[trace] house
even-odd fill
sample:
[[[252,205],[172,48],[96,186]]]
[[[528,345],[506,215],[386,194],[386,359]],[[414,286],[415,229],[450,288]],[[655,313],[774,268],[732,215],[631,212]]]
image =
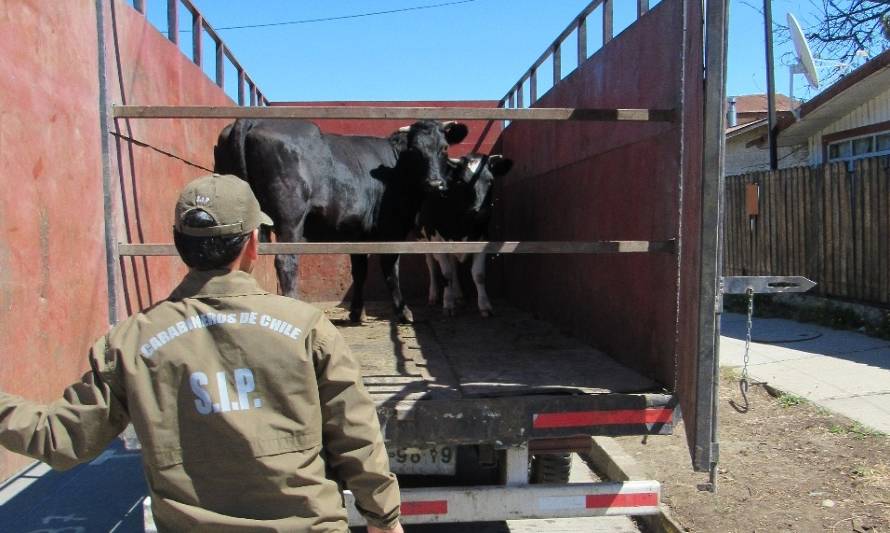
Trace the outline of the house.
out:
[[[768,128],[768,111],[767,96],[763,94],[730,97],[728,101],[725,160],[725,174],[729,176],[769,169]],[[778,151],[779,168],[809,164],[806,144],[798,145],[780,147]],[[783,94],[776,94],[777,120],[793,120],[793,111],[799,104]]]
[[[890,49],[882,53],[848,74],[819,94],[799,107],[796,118],[788,117],[779,122],[778,147],[786,149],[793,146],[806,145],[809,153],[808,164],[817,165],[828,162],[851,162],[862,158],[880,156],[890,156]]]

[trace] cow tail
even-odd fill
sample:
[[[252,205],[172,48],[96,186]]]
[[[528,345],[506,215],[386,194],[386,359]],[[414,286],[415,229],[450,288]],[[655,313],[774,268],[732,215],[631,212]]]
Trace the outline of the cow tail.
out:
[[[215,148],[215,162],[214,171],[218,173],[233,174],[249,182],[246,159],[246,138],[248,133],[253,126],[253,122],[249,120],[239,119],[232,124],[226,127],[221,133]]]

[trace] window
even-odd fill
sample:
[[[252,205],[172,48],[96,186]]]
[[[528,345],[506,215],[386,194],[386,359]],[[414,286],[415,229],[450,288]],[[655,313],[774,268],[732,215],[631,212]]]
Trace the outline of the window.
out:
[[[890,132],[884,132],[876,134],[867,135],[835,142],[828,144],[828,162],[845,161],[849,163],[855,160],[868,157],[890,155]]]

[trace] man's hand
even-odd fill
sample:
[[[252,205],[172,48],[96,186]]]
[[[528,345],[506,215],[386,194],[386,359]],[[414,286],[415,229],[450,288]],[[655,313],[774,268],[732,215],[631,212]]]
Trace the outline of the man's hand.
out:
[[[369,525],[367,527],[367,533],[405,533],[400,523],[396,523],[394,527],[390,529],[383,529],[379,528]]]

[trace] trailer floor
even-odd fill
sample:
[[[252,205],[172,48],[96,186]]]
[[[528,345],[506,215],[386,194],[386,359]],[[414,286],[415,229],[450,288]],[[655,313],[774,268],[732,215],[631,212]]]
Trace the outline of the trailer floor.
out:
[[[663,392],[663,388],[654,381],[619,363],[605,354],[560,331],[555,325],[533,318],[530,314],[502,304],[496,307],[496,316],[482,319],[474,308],[467,307],[456,317],[444,317],[440,308],[414,308],[415,323],[399,324],[394,320],[391,305],[381,302],[372,302],[367,305],[367,319],[360,325],[349,323],[347,307],[332,303],[316,303],[340,329],[350,347],[360,360],[366,386],[378,403],[395,399],[404,400],[513,396],[532,394],[585,393],[590,394]]]

